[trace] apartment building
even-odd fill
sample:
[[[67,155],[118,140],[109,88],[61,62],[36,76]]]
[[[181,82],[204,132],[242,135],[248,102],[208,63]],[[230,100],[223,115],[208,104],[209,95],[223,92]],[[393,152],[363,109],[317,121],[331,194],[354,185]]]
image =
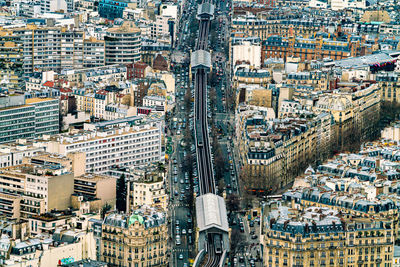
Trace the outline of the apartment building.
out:
[[[232,64],[237,65],[237,63],[244,62],[248,63],[251,66],[255,68],[261,68],[261,42],[260,38],[256,37],[248,37],[246,38],[232,38],[231,44],[232,48]]]
[[[59,100],[51,98],[32,98],[25,100],[24,95],[15,95],[11,96],[5,95],[0,95],[0,143],[5,143],[14,141],[18,139],[23,139],[59,133]]]
[[[144,207],[135,210],[129,214],[123,214],[111,213],[105,217],[102,227],[102,235],[101,260],[111,265],[130,266],[167,266],[168,230],[166,214],[154,208]]]
[[[73,174],[66,167],[58,165],[43,165],[31,163],[25,164],[17,165],[0,169],[0,200],[1,204],[0,214],[12,218],[27,218],[36,214],[41,214],[54,209],[67,209],[70,205],[71,194],[73,194]]]
[[[84,39],[83,44],[83,68],[93,68],[98,67],[105,66],[105,42],[102,40],[98,40],[95,38],[91,37],[88,39]]]
[[[20,95],[12,96],[0,95],[0,143],[5,143],[14,141],[21,138],[31,138],[35,136],[35,107],[31,105],[26,105],[24,96]]]
[[[86,175],[79,176],[74,178],[74,194],[78,196],[83,196],[84,200],[93,200],[97,199],[100,200],[100,205],[99,209],[105,204],[107,203],[114,207],[116,196],[116,178],[110,176],[94,174],[84,174]]]
[[[158,164],[150,164],[145,166],[127,169],[110,170],[114,176],[119,176],[123,175],[128,180],[127,209],[130,213],[137,208],[144,205],[152,207],[157,207],[166,210],[168,203],[168,194],[166,190],[166,182],[165,184],[166,173],[163,166]]]
[[[9,32],[0,32],[0,83],[2,88],[13,89],[19,89],[24,87],[23,75],[23,70],[22,57],[23,59],[22,51],[23,49],[19,37],[8,33]]]
[[[43,13],[58,12],[71,13],[74,11],[75,7],[75,1],[73,0],[43,0],[39,2],[40,4],[41,12]]]
[[[125,81],[129,77],[127,76],[128,68],[123,64],[118,64],[116,65],[112,65],[81,69],[76,69],[63,71],[60,78],[64,78],[72,83],[76,83],[80,85],[87,81],[90,82],[108,81],[111,82]]]
[[[400,90],[399,73],[397,72],[381,72],[376,74],[376,78],[375,78],[378,83],[380,90],[381,97],[383,101],[395,102],[400,101]]]
[[[306,19],[277,19],[273,15],[269,19],[267,11],[265,18],[262,13],[260,17],[250,16],[239,16],[232,19],[232,31],[234,36],[253,37],[257,37],[264,41],[271,35],[276,35],[284,37],[293,36],[310,36],[320,31],[324,26],[328,26],[327,21]],[[285,15],[281,16],[285,18]]]
[[[312,87],[316,91],[324,91],[328,89],[329,81],[329,73],[327,72],[323,72],[318,70],[316,71],[300,72],[296,72],[288,73],[286,76],[285,82],[288,84],[295,85],[306,85]]]
[[[380,109],[380,103],[381,97],[378,85],[375,81],[366,81],[361,83],[355,82],[344,82],[338,83],[337,88],[334,92],[321,95],[319,99],[313,108],[317,112],[322,111],[327,113],[331,113],[338,126],[336,135],[338,138],[338,145],[343,146],[344,142],[350,140],[356,136],[362,140],[366,140],[374,137],[378,134],[375,125],[379,119]]]
[[[86,152],[86,172],[106,173],[111,166],[138,166],[162,160],[161,145],[162,129],[160,120],[147,120],[135,119],[135,124],[130,126],[129,117],[126,121],[122,120],[106,121],[91,125],[86,125],[91,129],[80,131],[76,131],[66,134],[61,134],[53,136],[47,141],[42,143],[50,153],[59,153],[63,155],[67,155],[73,152]]]
[[[54,209],[66,209],[70,207],[71,203],[70,199],[74,189],[74,175],[78,176],[84,174],[84,153],[78,153],[70,154],[66,157],[56,154],[51,154],[41,151],[41,148],[28,147],[27,145],[16,145],[16,148],[4,146],[2,149],[10,151],[11,161],[14,165],[0,169],[0,201],[2,204],[0,213],[10,218],[18,218],[22,217],[26,218],[36,214],[41,214]],[[17,158],[23,156],[22,161]]]
[[[6,42],[3,50],[8,53],[4,54],[5,59],[13,57],[13,66],[18,67],[22,64],[22,69],[25,74],[29,74],[39,71],[54,71],[59,72],[63,69],[80,69],[84,67],[95,66],[104,66],[104,59],[105,51],[104,42],[96,40],[92,38],[86,39],[84,31],[76,28],[72,29],[62,26],[38,26],[31,24],[24,27],[5,29],[0,29],[0,36],[3,36],[2,40],[16,40],[14,45],[8,41]]]
[[[239,113],[238,120],[236,127],[237,145],[239,152],[240,161],[243,167],[244,179],[249,189],[260,189],[273,191],[293,181],[307,163],[317,159],[322,159],[328,155],[331,145],[334,141],[332,135],[320,134],[327,132],[331,132],[331,116],[312,116],[308,119],[293,118],[289,118],[272,121],[268,119],[262,108],[251,111],[247,111]]]
[[[325,58],[330,58],[333,60],[338,60],[350,57],[354,57],[359,55],[358,53],[360,45],[360,41],[338,41],[320,36],[313,38],[307,38],[291,36],[289,37],[284,37],[276,35],[268,37],[262,44],[262,59],[269,58],[281,58],[285,60],[289,57],[299,57],[302,61],[309,60],[321,60]]]
[[[265,209],[271,209],[264,223],[264,233],[262,242],[264,247],[264,265],[269,266],[373,266],[391,266],[393,256],[394,234],[394,226],[392,221],[383,219],[375,219],[353,216],[327,208],[311,207],[300,210],[294,207],[280,206],[279,203],[277,207],[270,206]]]
[[[26,100],[26,104],[35,107],[35,135],[38,137],[44,135],[49,135],[58,134],[60,129],[59,128],[59,112],[60,114],[59,100],[51,98],[31,98]]]
[[[108,29],[104,38],[105,40],[105,45],[106,65],[119,64],[127,64],[136,62],[140,60],[141,40],[141,32],[136,26],[133,21],[125,21],[121,26],[117,26]]]
[[[119,18],[123,18],[123,12],[129,5],[132,1],[128,0],[100,0],[98,6],[99,15],[104,18],[106,18],[110,20],[113,20]]]

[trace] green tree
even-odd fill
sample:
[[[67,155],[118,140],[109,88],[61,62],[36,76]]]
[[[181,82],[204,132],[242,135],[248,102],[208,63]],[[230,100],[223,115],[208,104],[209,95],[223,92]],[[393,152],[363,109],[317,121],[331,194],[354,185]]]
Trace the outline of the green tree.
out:
[[[126,200],[127,194],[125,177],[123,173],[117,181],[116,190],[116,207],[118,211],[126,212]]]

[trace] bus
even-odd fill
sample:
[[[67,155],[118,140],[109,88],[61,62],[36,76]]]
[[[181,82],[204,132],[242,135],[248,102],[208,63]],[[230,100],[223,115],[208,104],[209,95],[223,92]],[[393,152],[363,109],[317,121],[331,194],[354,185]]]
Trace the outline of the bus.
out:
[[[222,254],[222,249],[221,236],[218,234],[217,233],[214,237],[214,243],[215,253],[218,254]]]

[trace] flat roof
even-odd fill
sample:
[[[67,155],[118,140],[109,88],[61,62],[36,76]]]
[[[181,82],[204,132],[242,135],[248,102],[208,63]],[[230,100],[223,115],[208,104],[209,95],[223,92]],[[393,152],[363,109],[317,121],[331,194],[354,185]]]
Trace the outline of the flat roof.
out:
[[[26,99],[26,104],[30,104],[37,103],[47,101],[57,100],[56,99],[50,98],[43,98],[38,97],[34,98]]]

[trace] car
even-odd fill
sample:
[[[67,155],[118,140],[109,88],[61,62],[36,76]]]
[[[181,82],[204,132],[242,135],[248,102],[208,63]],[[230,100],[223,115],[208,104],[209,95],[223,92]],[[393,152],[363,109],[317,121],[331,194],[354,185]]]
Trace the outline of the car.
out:
[[[188,184],[189,184],[189,179],[185,179],[185,183]],[[188,189],[187,188],[187,190],[188,190]]]
[[[187,232],[189,233],[187,234],[192,234],[192,229],[190,227]]]
[[[244,262],[244,257],[242,256],[239,257],[239,262],[242,263]]]
[[[182,178],[180,181],[181,184],[184,184],[184,180]]]
[[[189,190],[190,188],[191,187],[187,186],[186,185],[185,190]]]
[[[182,234],[186,234],[186,230],[184,229],[182,229]]]
[[[257,235],[252,235],[251,238],[253,239],[257,239]]]
[[[250,227],[254,227],[254,221],[250,221],[249,224]]]
[[[178,220],[176,220],[175,223],[176,226],[179,226],[180,225],[180,221]]]
[[[174,176],[174,182],[177,183],[178,181],[177,176]]]
[[[179,254],[179,260],[183,260],[183,254],[181,254],[183,253]]]
[[[190,234],[188,237],[188,242],[189,244],[193,244],[192,236]]]
[[[188,267],[188,265],[189,264],[185,263],[184,262],[183,267]]]
[[[249,233],[252,235],[256,234],[255,233],[255,231],[253,230]]]
[[[182,202],[184,198],[184,196],[182,195],[180,195],[179,200],[180,201]]]
[[[192,219],[190,218],[189,217],[187,221],[189,224],[192,223]]]
[[[175,190],[174,193],[175,196],[178,196],[178,191]]]

